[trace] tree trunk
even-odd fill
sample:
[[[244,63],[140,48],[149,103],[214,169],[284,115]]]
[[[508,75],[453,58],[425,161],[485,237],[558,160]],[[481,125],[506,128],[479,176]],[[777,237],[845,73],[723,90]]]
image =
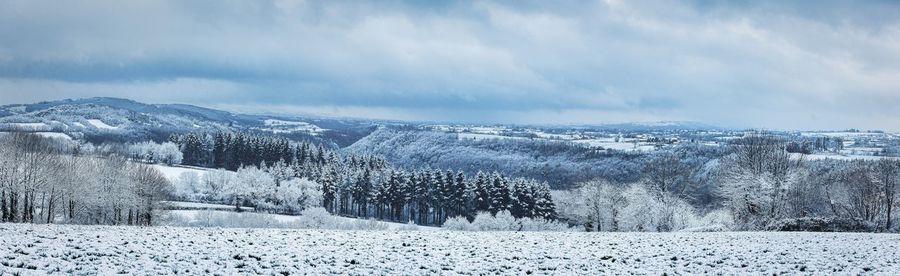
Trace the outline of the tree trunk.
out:
[[[6,192],[7,191],[4,190],[0,191],[0,222],[6,222],[7,220],[8,211],[7,206]]]
[[[51,192],[50,197],[48,201],[47,212],[47,223],[50,224],[52,223],[54,204],[54,197],[52,189]]]

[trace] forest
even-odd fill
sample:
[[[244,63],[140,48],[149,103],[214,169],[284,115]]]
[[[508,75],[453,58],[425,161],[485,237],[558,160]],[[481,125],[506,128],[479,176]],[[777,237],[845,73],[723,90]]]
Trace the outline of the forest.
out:
[[[176,134],[164,142],[106,143],[101,144],[45,138],[34,134],[18,132],[3,134],[0,162],[0,219],[13,222],[151,225],[161,211],[160,202],[168,200],[225,204],[272,214],[298,215],[314,207],[339,216],[464,229],[492,229],[486,226],[508,220],[533,220],[547,229],[597,231],[690,231],[769,230],[898,231],[895,196],[900,180],[900,163],[897,159],[855,160],[809,159],[797,151],[799,142],[763,132],[750,133],[721,146],[687,143],[646,153],[599,153],[565,142],[517,140],[458,141],[448,135],[431,133],[419,134],[401,133],[381,143],[386,147],[407,144],[387,156],[356,148],[336,150],[326,146],[274,136],[220,131]],[[203,175],[187,173],[170,182],[149,164],[187,166],[207,170]],[[518,174],[509,167],[544,167],[556,161],[555,169]],[[454,162],[459,154],[472,154],[464,160],[483,159],[479,163]],[[559,176],[569,182],[553,186],[543,179]],[[398,163],[388,162],[405,153],[411,158]],[[379,130],[368,139],[385,138],[385,131]],[[448,155],[439,145],[460,151]],[[406,162],[432,160],[415,166]],[[559,222],[574,228],[555,226]],[[530,151],[533,158],[522,157]]]

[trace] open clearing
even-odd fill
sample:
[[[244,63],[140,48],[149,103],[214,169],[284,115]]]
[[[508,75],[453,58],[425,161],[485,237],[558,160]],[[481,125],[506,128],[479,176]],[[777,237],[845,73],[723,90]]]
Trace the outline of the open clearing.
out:
[[[583,275],[635,273],[642,274],[682,273],[767,274],[777,273],[824,274],[899,274],[900,267],[900,235],[884,234],[822,233],[553,233],[414,231],[350,231],[147,227],[59,226],[16,224],[0,224],[0,271],[29,274],[110,274],[117,273],[140,274],[342,274],[365,275],[397,274],[406,275],[439,274],[550,274]]]

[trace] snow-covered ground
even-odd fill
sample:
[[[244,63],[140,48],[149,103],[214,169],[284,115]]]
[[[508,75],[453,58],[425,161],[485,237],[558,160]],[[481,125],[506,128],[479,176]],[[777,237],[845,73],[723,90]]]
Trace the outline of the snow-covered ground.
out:
[[[419,275],[430,274],[454,275],[459,274],[524,275],[533,274],[586,275],[615,274],[714,274],[763,275],[780,274],[851,275],[864,274],[897,275],[900,271],[900,235],[884,234],[818,233],[673,233],[657,234],[635,233],[550,233],[419,231],[363,231],[133,227],[0,224],[0,270],[13,274],[151,274],[158,275],[181,274],[265,274]]]
[[[258,226],[259,222],[272,222],[264,228],[304,228],[303,216],[245,212],[243,213],[237,213],[233,211],[234,207],[232,205],[231,210],[219,209],[197,210],[199,209],[185,210],[172,210],[168,212],[173,217],[169,220],[177,223],[168,225],[182,226],[191,225],[201,225],[205,226],[201,220],[212,217],[227,220],[229,220],[230,225],[242,225],[241,220],[251,220],[250,225]],[[351,218],[336,216],[328,216],[328,225],[323,225],[321,229],[372,229],[371,228],[395,231],[402,230],[436,231],[442,228],[434,227],[413,225],[401,223]],[[365,224],[377,224],[368,228],[364,228],[371,226]],[[248,226],[239,226],[243,228]]]
[[[208,172],[208,169],[195,167],[179,166],[176,167],[158,164],[150,165],[159,170],[169,181],[174,182],[180,177],[182,173],[191,172],[196,173],[198,178],[202,178],[205,173]]]
[[[518,137],[501,135],[491,134],[468,133],[458,133],[457,136],[459,140],[477,140],[475,141],[494,139],[528,139],[523,137]]]
[[[70,141],[73,139],[68,135],[64,133],[56,132],[31,132],[31,133],[44,137],[54,139],[58,139]],[[0,132],[0,134],[10,133],[8,132]]]
[[[6,123],[4,124],[0,124],[0,127],[11,130],[30,131],[44,131],[49,130],[50,126],[44,123]]]
[[[88,119],[87,122],[95,127],[99,129],[104,129],[111,130],[118,129],[118,127],[109,125],[102,121],[97,119]]]
[[[213,204],[207,203],[190,202],[174,201],[164,201],[163,204],[174,210],[222,210],[231,211],[235,209],[234,205]],[[254,211],[254,208],[250,207],[241,207],[242,210],[250,211]]]
[[[837,160],[866,160],[871,161],[883,159],[899,159],[896,157],[874,156],[870,155],[855,155],[841,154],[823,153],[809,154],[791,153],[791,158],[795,160],[802,158],[805,160],[824,160],[828,159]]]
[[[72,138],[68,135],[64,133],[54,132],[36,132],[35,134],[39,135],[43,137],[57,139],[68,140],[72,140]]]
[[[263,121],[267,128],[260,128],[264,131],[269,131],[273,133],[284,133],[303,132],[311,134],[317,134],[325,131],[326,129],[321,128],[318,126],[310,123],[299,121],[290,121],[271,119],[267,119]]]

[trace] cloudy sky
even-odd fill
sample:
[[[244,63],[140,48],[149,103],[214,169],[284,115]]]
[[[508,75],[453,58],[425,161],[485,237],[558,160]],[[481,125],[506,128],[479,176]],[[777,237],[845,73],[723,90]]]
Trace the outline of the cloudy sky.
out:
[[[734,127],[813,129],[874,128],[900,131],[900,3],[893,1],[616,1],[452,1],[445,4],[423,1],[82,1],[0,0],[0,104],[98,96],[115,96],[155,103],[188,103],[237,111],[295,113],[397,119],[548,124],[687,120]]]

